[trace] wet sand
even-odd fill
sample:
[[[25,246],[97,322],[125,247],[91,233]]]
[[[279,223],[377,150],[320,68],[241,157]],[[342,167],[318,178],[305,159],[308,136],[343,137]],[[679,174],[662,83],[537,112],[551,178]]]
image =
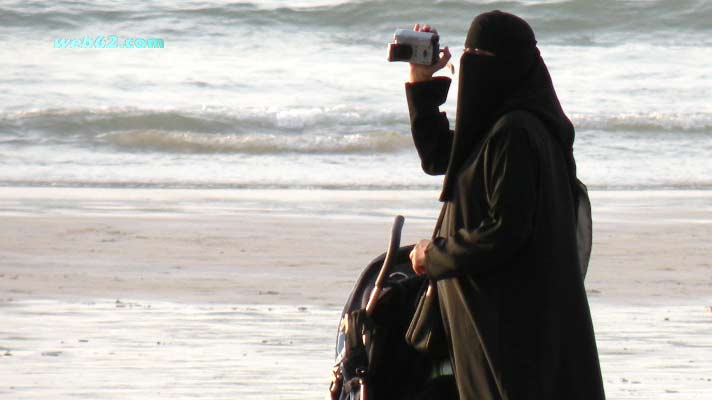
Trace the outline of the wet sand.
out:
[[[165,197],[132,197],[123,192],[99,199],[78,195],[72,202],[83,206],[56,210],[56,197],[66,198],[66,191],[46,192],[0,191],[0,316],[0,397],[13,399],[118,398],[146,399],[199,397],[204,398],[291,399],[322,398],[333,353],[335,328],[341,308],[360,270],[386,247],[392,217],[401,205],[417,217],[407,219],[403,243],[429,236],[437,208],[429,212],[432,200],[386,199],[387,195],[357,193],[358,201],[349,203],[350,193],[305,193],[311,203],[324,198],[318,210],[287,206],[266,211],[249,205],[265,193],[244,193],[226,201]],[[712,397],[712,246],[712,192],[594,192],[594,249],[587,283],[608,398],[684,399]],[[152,211],[138,210],[138,204],[149,204]],[[299,197],[288,200],[299,205]]]

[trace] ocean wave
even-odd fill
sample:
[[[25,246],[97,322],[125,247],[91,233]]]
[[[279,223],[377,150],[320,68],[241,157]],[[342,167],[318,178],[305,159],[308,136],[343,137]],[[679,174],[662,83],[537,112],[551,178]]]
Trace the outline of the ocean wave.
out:
[[[0,113],[0,132],[30,132],[37,131],[50,135],[67,137],[76,136],[91,136],[112,131],[141,130],[155,130],[189,132],[237,134],[270,133],[293,133],[326,132],[353,133],[357,130],[402,126],[407,123],[407,114],[367,108],[338,105],[331,107],[259,107],[234,109],[174,110],[159,110],[128,108],[59,108]]]
[[[117,21],[131,21],[135,24],[151,24],[153,32],[158,25],[172,30],[177,23],[206,27],[208,32],[211,26],[264,27],[307,27],[309,31],[333,28],[363,37],[365,32],[393,30],[395,24],[410,23],[426,20],[433,25],[441,27],[441,31],[462,33],[473,16],[483,11],[502,9],[524,16],[534,27],[537,32],[568,40],[571,34],[589,37],[591,33],[621,32],[695,32],[704,36],[711,32],[712,3],[693,0],[667,1],[663,0],[624,2],[613,0],[594,1],[584,0],[547,0],[535,1],[515,0],[445,1],[374,0],[327,1],[243,1],[228,3],[213,1],[196,3],[184,2],[154,4],[136,1],[91,3],[61,2],[46,6],[18,1],[0,7],[0,26],[36,29],[51,29],[83,28],[90,24],[113,24]],[[196,32],[191,30],[185,35],[192,35]]]
[[[407,136],[392,132],[379,132],[337,135],[317,135],[311,134],[289,135],[259,134],[233,135],[220,135],[201,133],[161,131],[157,130],[131,130],[104,134],[99,137],[109,144],[130,151],[148,151],[182,153],[231,153],[264,154],[299,153],[316,154],[384,153],[389,153],[412,148],[412,140]]]
[[[348,153],[371,152],[379,153],[400,151],[412,145],[407,111],[338,106],[326,108],[272,108],[214,109],[197,111],[175,110],[117,109],[46,109],[23,112],[0,113],[0,146],[67,145],[77,147],[109,146],[122,151],[156,151],[184,153],[233,153],[238,152],[254,154],[277,153]],[[650,134],[674,135],[687,134],[712,134],[712,113],[652,113],[571,114],[571,118],[578,132],[597,131],[616,133],[634,133],[644,139]]]
[[[672,134],[685,133],[712,133],[712,115],[705,113],[670,113],[652,112],[649,113],[592,114],[572,113],[570,117],[577,130],[595,130],[611,132],[648,133],[668,132]]]
[[[52,109],[0,114],[0,138],[7,138],[6,144],[26,145],[39,144],[51,145],[58,144],[83,147],[110,146],[123,151],[143,151],[189,153],[242,153],[257,154],[280,153],[348,153],[371,152],[379,153],[399,151],[412,143],[407,131],[407,114],[341,106],[325,108],[254,108],[231,110],[185,111],[173,110],[103,109]]]

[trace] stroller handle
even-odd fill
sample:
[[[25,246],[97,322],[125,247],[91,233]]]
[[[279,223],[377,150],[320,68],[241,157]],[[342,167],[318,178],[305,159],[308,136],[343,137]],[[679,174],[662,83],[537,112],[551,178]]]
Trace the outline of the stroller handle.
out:
[[[382,289],[383,283],[386,278],[394,257],[400,246],[401,234],[404,223],[404,217],[398,214],[395,218],[391,233],[389,245],[384,261],[366,306],[366,312],[369,316],[375,307],[378,298]]]

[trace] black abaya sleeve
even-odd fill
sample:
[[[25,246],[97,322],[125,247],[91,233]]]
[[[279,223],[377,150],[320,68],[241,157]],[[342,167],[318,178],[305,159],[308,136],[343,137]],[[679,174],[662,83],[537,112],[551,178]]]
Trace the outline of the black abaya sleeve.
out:
[[[409,109],[412,133],[415,145],[421,160],[423,171],[430,175],[444,175],[448,166],[453,137],[453,133],[449,128],[449,123],[444,112],[439,112],[439,106],[445,102],[451,81],[450,78],[438,77],[429,81],[413,83],[406,83],[406,95]]]
[[[474,175],[479,173],[483,175],[487,213],[479,226],[475,229],[459,229],[453,236],[436,238],[426,250],[426,266],[428,277],[436,280],[458,275],[463,272],[474,275],[486,273],[511,260],[528,241],[533,233],[533,222],[536,206],[537,166],[536,153],[531,146],[528,135],[520,125],[500,121],[493,129],[495,130],[485,143],[475,165],[463,168],[463,174],[458,180],[458,190],[473,190],[473,185],[468,185],[468,180],[474,180]],[[478,196],[466,196],[472,198]]]

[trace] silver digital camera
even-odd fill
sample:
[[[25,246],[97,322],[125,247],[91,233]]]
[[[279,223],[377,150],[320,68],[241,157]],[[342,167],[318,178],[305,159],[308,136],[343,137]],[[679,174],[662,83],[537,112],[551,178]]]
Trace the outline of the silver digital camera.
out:
[[[397,29],[394,34],[394,43],[388,44],[388,56],[387,58],[389,62],[400,61],[425,65],[434,65],[438,59],[439,51],[439,36],[431,32],[420,32],[404,29]]]

